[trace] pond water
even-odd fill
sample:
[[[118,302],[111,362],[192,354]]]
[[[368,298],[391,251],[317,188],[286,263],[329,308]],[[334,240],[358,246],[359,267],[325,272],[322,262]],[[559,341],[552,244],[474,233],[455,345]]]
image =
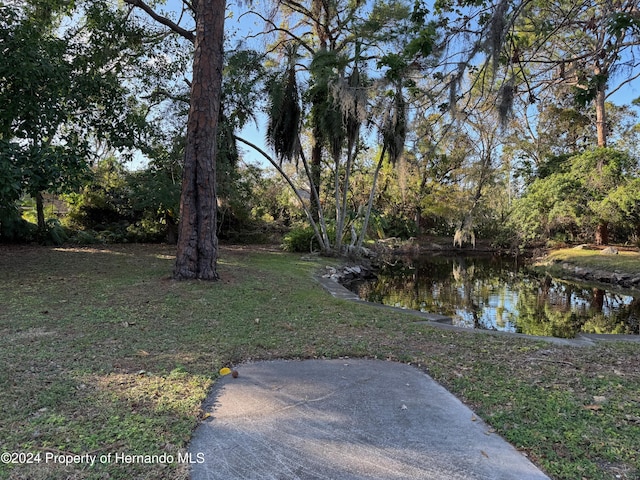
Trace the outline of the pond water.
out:
[[[516,332],[525,334],[572,338],[578,333],[640,334],[640,294],[636,291],[625,293],[611,291],[583,284],[557,280],[547,276],[537,274],[510,258],[487,256],[480,257],[460,256],[424,256],[415,258],[396,258],[382,265],[377,279],[356,282],[345,286],[356,292],[363,300],[450,316],[455,326]]]

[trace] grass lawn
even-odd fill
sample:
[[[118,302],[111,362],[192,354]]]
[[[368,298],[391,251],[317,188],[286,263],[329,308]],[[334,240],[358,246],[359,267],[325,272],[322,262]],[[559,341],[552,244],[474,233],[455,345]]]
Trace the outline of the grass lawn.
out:
[[[559,263],[564,262],[595,270],[599,270],[638,275],[640,272],[640,253],[635,249],[620,250],[618,254],[614,255],[603,255],[600,248],[561,248],[563,249],[552,250],[540,264],[550,267],[554,271],[562,272]]]
[[[16,463],[0,463],[0,479],[188,479],[188,465],[176,461],[168,464],[115,462],[115,455],[182,455],[201,414],[200,405],[220,368],[251,360],[276,358],[371,357],[411,363],[424,370],[455,394],[554,479],[640,479],[640,343],[603,343],[593,347],[563,347],[539,341],[478,333],[456,332],[415,324],[412,316],[331,298],[312,278],[325,262],[267,250],[226,247],[221,251],[219,283],[171,281],[174,249],[166,246],[127,245],[82,248],[0,247],[0,452],[13,452]],[[103,456],[104,462],[64,465],[53,461],[70,454]]]

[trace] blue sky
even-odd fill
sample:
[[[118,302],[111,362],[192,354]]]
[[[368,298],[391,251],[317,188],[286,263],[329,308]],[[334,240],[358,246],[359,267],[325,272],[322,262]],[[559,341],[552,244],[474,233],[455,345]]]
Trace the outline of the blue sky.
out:
[[[227,3],[227,17],[225,25],[225,29],[228,40],[229,47],[233,48],[243,38],[245,47],[261,51],[266,49],[266,37],[257,34],[262,31],[264,24],[256,15],[246,13],[249,3],[241,0],[234,0]],[[258,125],[252,122],[247,125],[239,135],[254,143],[269,152],[265,144],[266,119],[261,114],[258,118]],[[634,99],[640,97],[640,80],[635,80],[624,87],[611,96],[609,100],[618,105],[630,104]],[[249,148],[242,147],[244,161],[248,163],[258,163],[262,165],[267,164],[262,156],[254,152]],[[178,13],[182,6],[182,0],[168,0],[166,6],[160,7]],[[143,167],[143,160],[138,160],[130,167],[135,168]],[[254,2],[252,7],[260,9],[266,3]],[[246,39],[250,36],[256,37]]]

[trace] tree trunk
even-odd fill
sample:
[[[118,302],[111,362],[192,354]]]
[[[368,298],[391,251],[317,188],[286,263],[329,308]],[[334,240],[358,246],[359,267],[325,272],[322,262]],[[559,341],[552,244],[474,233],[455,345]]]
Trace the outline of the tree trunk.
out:
[[[604,84],[598,86],[595,99],[596,121],[597,139],[597,147],[607,147],[607,123],[605,106],[606,100],[606,91],[605,93],[606,84]]]
[[[43,199],[42,192],[38,192],[35,194],[36,208],[37,220],[38,230],[40,233],[44,232],[45,228],[44,204]]]
[[[341,200],[340,189],[340,174],[339,176],[340,159],[339,155],[333,155],[335,168],[334,189],[335,204],[336,222],[335,244],[334,246],[339,256],[341,250],[342,234],[340,230],[341,209],[341,205],[340,198]]]
[[[381,170],[383,164],[384,156],[386,152],[387,147],[386,143],[383,143],[381,153],[375,170],[373,179],[366,210],[365,216],[359,238],[358,237],[357,247],[360,248],[362,247],[367,231],[371,213],[380,170]]]
[[[605,90],[606,86],[606,82],[600,82],[598,85],[595,98],[596,121],[597,139],[597,147],[607,147],[607,123],[605,106],[606,96]],[[596,229],[595,239],[597,245],[608,245],[608,223],[601,220]],[[596,168],[600,174],[604,165],[604,156],[601,155]],[[600,74],[601,70],[596,67],[596,73]]]
[[[414,215],[414,219],[416,235],[418,237],[422,235],[422,215],[420,206],[416,206],[415,209]]]
[[[600,222],[596,229],[595,239],[596,245],[608,245],[608,226],[607,222]]]
[[[311,175],[310,180],[311,188],[315,189],[315,196],[312,191],[311,200],[311,204],[312,206],[311,211],[314,221],[319,221],[320,204],[318,206],[316,199],[320,199],[320,188],[322,164],[322,146],[320,142],[320,134],[316,131],[317,127],[314,127],[313,136],[313,141],[314,143],[311,150],[311,168],[310,166]]]
[[[176,261],[173,274],[175,279],[191,279],[214,280],[218,279],[216,268],[218,252],[218,241],[216,231],[217,214],[216,187],[216,144],[222,77],[225,0],[202,0],[197,2],[196,35],[190,105],[188,120],[180,208],[180,219]]]
[[[178,226],[176,223],[174,216],[169,210],[165,210],[164,216],[165,222],[165,240],[168,244],[173,245],[177,244],[178,232]]]

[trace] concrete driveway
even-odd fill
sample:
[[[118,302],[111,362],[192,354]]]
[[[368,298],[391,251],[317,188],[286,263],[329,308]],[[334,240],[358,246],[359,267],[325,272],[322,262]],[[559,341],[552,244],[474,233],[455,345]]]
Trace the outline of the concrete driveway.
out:
[[[524,456],[494,432],[467,407],[422,371],[404,364],[373,360],[340,359],[336,360],[277,361],[250,363],[237,366],[238,379],[228,375],[218,380],[205,405],[210,415],[195,431],[189,450],[196,462],[192,468],[192,480],[279,479],[333,479],[337,480],[366,479],[432,479],[436,480],[487,479],[540,480],[549,479]]]

